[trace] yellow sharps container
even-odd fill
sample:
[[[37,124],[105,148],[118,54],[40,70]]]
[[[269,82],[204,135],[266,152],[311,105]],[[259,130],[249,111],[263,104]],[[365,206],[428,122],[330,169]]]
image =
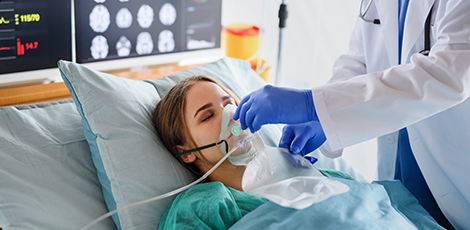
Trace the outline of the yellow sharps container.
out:
[[[258,51],[259,47],[259,39],[260,31],[258,27],[249,24],[235,23],[223,27],[222,34],[222,46],[225,51],[225,56],[238,59],[244,60],[250,62],[252,70],[258,70],[258,74],[267,82],[269,82],[269,71],[270,67],[268,63],[264,60],[258,61],[259,55]],[[260,67],[258,68],[257,64],[260,64]]]
[[[259,28],[255,26],[247,24],[235,23],[223,27],[222,34],[222,46],[225,50],[225,56],[249,61],[254,61],[258,56],[257,52],[259,48]]]

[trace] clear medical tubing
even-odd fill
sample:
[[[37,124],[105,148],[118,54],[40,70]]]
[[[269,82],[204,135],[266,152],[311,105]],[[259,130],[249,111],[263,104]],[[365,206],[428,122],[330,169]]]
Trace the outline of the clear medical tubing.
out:
[[[115,210],[107,213],[96,219],[85,226],[80,230],[86,230],[101,221],[125,209],[139,205],[155,201],[169,197],[177,194],[182,192],[191,187],[199,183],[205,179],[229,157],[235,150],[239,148],[243,148],[246,144],[250,142],[250,138],[248,137],[244,139],[241,139],[233,149],[228,153],[224,157],[199,179],[187,185],[172,191],[159,196],[154,197],[143,201],[137,202]]]

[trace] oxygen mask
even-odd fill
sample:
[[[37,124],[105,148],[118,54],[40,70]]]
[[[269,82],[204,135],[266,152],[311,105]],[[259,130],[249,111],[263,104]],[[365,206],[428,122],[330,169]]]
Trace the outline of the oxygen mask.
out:
[[[237,148],[227,159],[234,165],[247,165],[253,158],[256,154],[258,152],[265,148],[265,144],[258,132],[252,133],[248,130],[250,129],[242,130],[241,127],[240,122],[233,119],[233,115],[236,109],[236,106],[232,104],[227,104],[223,110],[221,126],[221,131],[217,142],[224,140],[228,143],[228,148],[225,148],[224,145],[218,145],[219,148],[224,155],[226,155],[228,151],[236,147],[240,140],[247,140],[246,146]]]

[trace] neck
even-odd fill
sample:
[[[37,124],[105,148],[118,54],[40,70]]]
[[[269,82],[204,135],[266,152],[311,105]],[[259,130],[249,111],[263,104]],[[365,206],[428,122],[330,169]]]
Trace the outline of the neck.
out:
[[[219,166],[208,178],[211,181],[217,181],[221,182],[226,186],[233,188],[240,191],[243,191],[242,186],[242,179],[246,166],[237,166],[233,165],[229,162],[225,162]],[[207,172],[210,168],[206,170],[204,171]]]

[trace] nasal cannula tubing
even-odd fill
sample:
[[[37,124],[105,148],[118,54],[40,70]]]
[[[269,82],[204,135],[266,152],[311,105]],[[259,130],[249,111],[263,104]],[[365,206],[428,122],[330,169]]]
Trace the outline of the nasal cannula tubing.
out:
[[[207,172],[201,177],[197,180],[187,185],[159,196],[154,197],[146,200],[134,203],[123,207],[107,213],[96,219],[85,226],[80,230],[86,230],[101,221],[125,209],[142,204],[148,203],[154,201],[169,197],[182,192],[187,189],[199,183],[203,180],[207,178],[210,174],[238,148],[242,148],[249,142],[251,138],[247,137],[248,138],[241,139],[233,149],[229,152],[218,162]]]

